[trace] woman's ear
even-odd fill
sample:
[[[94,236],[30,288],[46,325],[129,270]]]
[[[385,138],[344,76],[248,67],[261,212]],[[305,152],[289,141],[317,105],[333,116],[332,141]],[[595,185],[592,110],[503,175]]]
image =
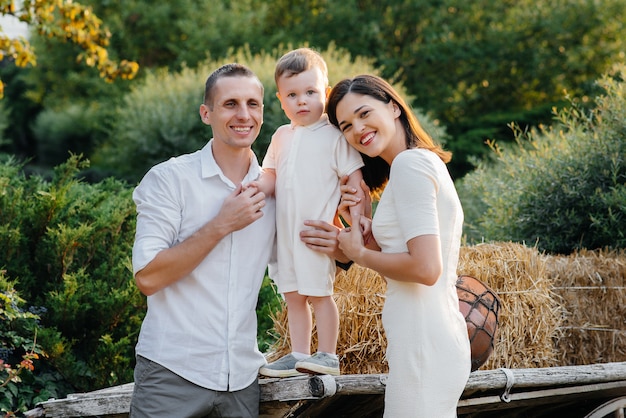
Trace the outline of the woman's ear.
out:
[[[398,104],[394,101],[392,99],[391,103],[393,108],[393,113],[394,117],[399,117],[401,114],[402,113],[400,108]]]

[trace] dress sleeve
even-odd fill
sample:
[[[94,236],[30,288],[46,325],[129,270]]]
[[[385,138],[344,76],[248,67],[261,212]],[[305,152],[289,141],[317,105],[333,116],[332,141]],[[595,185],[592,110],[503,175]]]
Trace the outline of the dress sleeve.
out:
[[[405,242],[417,236],[424,235],[439,235],[439,217],[437,207],[437,197],[439,186],[433,159],[428,155],[431,151],[419,150],[411,150],[399,154],[394,161],[391,168],[389,184],[394,190],[393,197],[398,219]]]

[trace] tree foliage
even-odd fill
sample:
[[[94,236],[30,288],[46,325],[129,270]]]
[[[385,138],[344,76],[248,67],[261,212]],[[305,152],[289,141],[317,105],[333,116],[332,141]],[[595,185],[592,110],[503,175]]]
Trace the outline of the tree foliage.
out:
[[[307,42],[322,48],[331,40],[355,56],[369,56],[387,79],[404,84],[414,99],[413,105],[427,111],[446,128],[453,139],[448,145],[455,154],[451,167],[454,175],[460,176],[473,168],[472,157],[483,157],[488,151],[485,141],[490,139],[513,140],[508,124],[514,121],[521,126],[537,126],[551,121],[551,108],[565,106],[564,92],[584,98],[596,95],[593,82],[615,62],[625,62],[626,12],[622,0],[566,0],[548,1],[526,0],[485,0],[444,2],[431,0],[384,0],[373,2],[350,0],[340,3],[330,0],[306,0],[297,4],[288,0],[275,0],[268,14],[264,33],[268,42]]]
[[[534,244],[544,251],[567,254],[577,249],[626,248],[626,109],[626,66],[620,65],[615,71],[600,78],[599,85],[605,92],[596,98],[597,105],[591,112],[581,108],[578,101],[573,101],[571,108],[561,110],[555,114],[556,125],[538,130],[522,131],[516,126],[517,146],[500,148],[494,145],[496,159],[493,164],[484,163],[462,180],[459,189],[466,213],[466,232],[473,241],[513,241]]]
[[[110,80],[120,77],[126,79],[133,78],[137,72],[139,65],[135,62],[124,60],[118,63],[111,60],[107,48],[111,34],[102,24],[101,20],[93,13],[91,8],[69,0],[23,0],[19,3],[15,0],[0,0],[0,14],[16,16],[21,21],[27,23],[42,36],[71,42],[77,45],[82,51],[77,57],[78,61],[83,62],[88,66],[98,68],[101,77]],[[0,61],[7,57],[12,58],[18,67],[23,67],[37,64],[35,53],[26,39],[11,39],[4,34],[0,34]],[[0,80],[0,95],[3,94],[4,85]]]
[[[383,77],[406,86],[415,107],[425,110],[447,130],[452,139],[448,144],[455,155],[449,168],[458,179],[475,166],[475,160],[489,152],[485,140],[514,140],[507,124],[515,122],[524,127],[550,123],[553,107],[567,106],[563,92],[590,100],[596,95],[593,82],[613,63],[626,60],[624,53],[626,11],[621,0],[496,1],[488,0],[442,2],[429,0],[332,1],[328,0],[275,0],[268,2],[257,0],[181,0],[175,3],[140,0],[81,0],[106,21],[112,32],[108,49],[112,56],[123,56],[136,61],[145,69],[167,68],[170,72],[195,67],[208,59],[217,60],[228,57],[232,49],[247,47],[252,54],[273,51],[283,45],[309,45],[322,50],[333,44],[355,57],[367,57]],[[38,47],[38,67],[33,69],[27,97],[46,107],[57,107],[63,100],[93,102],[124,94],[128,86],[122,86],[116,91],[89,79],[89,73],[78,71],[72,59],[77,52],[72,45],[49,41],[37,35],[32,40]]]

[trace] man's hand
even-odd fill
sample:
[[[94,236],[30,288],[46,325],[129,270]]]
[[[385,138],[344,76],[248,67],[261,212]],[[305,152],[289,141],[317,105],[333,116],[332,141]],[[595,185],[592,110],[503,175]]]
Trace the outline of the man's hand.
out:
[[[215,224],[226,230],[226,234],[234,231],[241,230],[263,216],[261,209],[265,206],[265,194],[254,187],[249,186],[244,189],[243,185],[238,185],[236,189],[226,198],[220,210],[215,219]]]

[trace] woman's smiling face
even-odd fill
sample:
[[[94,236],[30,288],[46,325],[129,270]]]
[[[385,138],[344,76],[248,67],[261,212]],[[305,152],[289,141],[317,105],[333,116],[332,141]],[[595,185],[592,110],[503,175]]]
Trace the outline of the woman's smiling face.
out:
[[[400,109],[393,101],[386,103],[367,95],[352,93],[348,93],[337,103],[336,114],[339,128],[352,146],[360,152],[371,157],[381,156],[389,162],[400,152],[407,147],[404,144],[404,133],[398,120]]]

